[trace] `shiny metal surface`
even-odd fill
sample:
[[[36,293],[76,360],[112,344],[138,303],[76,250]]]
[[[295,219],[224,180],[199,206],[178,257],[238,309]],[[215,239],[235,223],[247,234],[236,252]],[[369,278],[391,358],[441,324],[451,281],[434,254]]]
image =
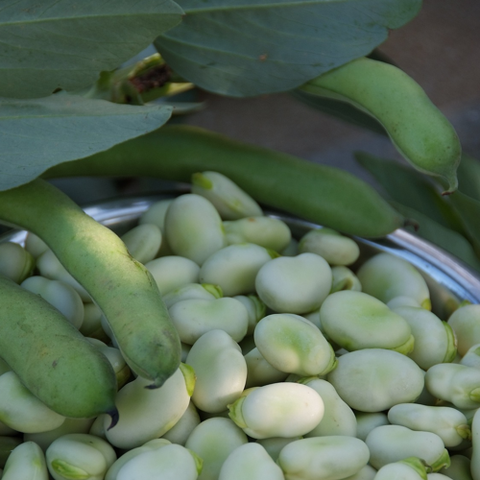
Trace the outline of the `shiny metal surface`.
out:
[[[467,300],[473,303],[480,303],[480,276],[456,258],[414,235],[404,230],[400,229],[380,240],[368,240],[355,237],[361,248],[361,256],[359,263],[376,253],[387,252],[405,259],[412,263],[422,274],[428,283],[431,294],[433,309],[441,318],[446,318],[461,300]],[[101,223],[120,233],[124,232],[133,226],[138,218],[151,204],[160,199],[178,195],[188,191],[181,189],[167,192],[159,195],[120,198],[84,208],[85,212]],[[273,212],[266,212],[271,216],[282,219],[288,224],[295,236],[300,236],[313,228],[319,228],[319,226],[296,218]],[[27,234],[23,230],[2,235],[0,241],[11,241],[23,243]]]

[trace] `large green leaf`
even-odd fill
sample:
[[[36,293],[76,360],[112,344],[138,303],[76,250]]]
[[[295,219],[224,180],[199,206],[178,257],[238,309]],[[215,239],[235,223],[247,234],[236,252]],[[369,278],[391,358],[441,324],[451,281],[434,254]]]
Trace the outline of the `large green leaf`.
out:
[[[181,24],[156,39],[155,45],[170,66],[178,73],[188,80],[207,90],[233,96],[251,96],[266,93],[290,90],[315,77],[350,60],[366,55],[387,38],[388,29],[398,28],[416,16],[422,4],[420,0],[183,0],[177,1],[187,14]]]
[[[0,99],[0,190],[6,190],[31,181],[50,167],[68,161],[86,157],[98,152],[108,149],[114,145],[144,134],[160,127],[171,117],[172,107],[167,105],[141,106],[121,105],[105,101],[64,94],[57,94],[46,98],[28,100]]]
[[[180,23],[183,10],[172,0],[115,0],[90,0],[84,1],[68,0],[3,0],[0,4],[0,97],[28,98],[48,96],[57,88],[72,90],[83,88],[93,83],[101,70],[112,70],[148,46],[156,36]]]

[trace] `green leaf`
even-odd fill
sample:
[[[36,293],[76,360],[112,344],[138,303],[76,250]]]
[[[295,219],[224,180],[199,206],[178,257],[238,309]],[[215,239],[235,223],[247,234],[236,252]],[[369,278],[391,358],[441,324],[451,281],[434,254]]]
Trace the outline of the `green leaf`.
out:
[[[184,78],[209,91],[239,97],[291,90],[329,70],[369,53],[387,39],[388,29],[398,28],[416,16],[422,5],[422,0],[210,0],[177,0],[187,14],[181,24],[156,39],[155,46],[171,67]]]
[[[419,212],[445,227],[463,233],[463,229],[455,212],[431,181],[425,176],[412,168],[393,161],[377,157],[364,152],[355,152],[355,158],[359,164],[371,173],[376,180],[385,190],[391,199]]]
[[[46,98],[29,100],[0,99],[0,190],[6,190],[31,181],[52,166],[68,161],[86,157],[98,152],[108,149],[114,145],[139,136],[159,128],[171,117],[172,107],[167,105],[143,106],[120,105],[101,100],[92,99],[60,93]]]
[[[36,0],[2,0],[0,11],[0,96],[22,98],[45,97],[58,88],[71,91],[83,88],[93,83],[101,70],[112,70],[151,44],[155,37],[178,24],[184,11],[172,0],[139,0],[134,2],[127,0],[106,1],[46,0],[40,2]]]
[[[427,216],[415,210],[397,202],[392,202],[394,207],[407,218],[415,219],[419,226],[418,230],[413,233],[438,246],[461,260],[470,267],[480,272],[480,260],[475,254],[473,247],[464,236],[452,230],[447,228],[433,220]]]

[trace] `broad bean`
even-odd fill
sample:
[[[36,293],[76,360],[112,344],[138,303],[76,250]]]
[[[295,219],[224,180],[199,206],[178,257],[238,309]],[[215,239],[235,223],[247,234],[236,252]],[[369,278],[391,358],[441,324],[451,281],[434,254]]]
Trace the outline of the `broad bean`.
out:
[[[327,436],[325,437],[316,437],[298,440],[290,443],[283,448],[279,455],[277,462],[284,472],[285,480],[294,480],[298,478],[305,480],[332,480],[341,479],[355,474],[368,463],[370,454],[366,444],[362,441],[356,438],[348,436]]]
[[[154,259],[157,255],[160,249],[162,241],[162,233],[157,225],[149,223],[142,223],[133,228],[123,235],[121,237],[132,257],[141,263],[144,264]]]
[[[327,379],[334,387],[343,400],[353,409],[365,412],[380,412],[388,409],[397,404],[415,401],[422,392],[424,385],[424,373],[411,359],[395,351],[380,349],[364,349],[347,353],[339,357],[337,367],[329,373]]]
[[[229,455],[238,448],[248,443],[248,439],[244,432],[229,418],[216,417],[205,420],[193,429],[184,446],[194,452],[203,460],[203,468],[201,473],[198,478],[201,480],[217,479],[223,464]]]
[[[114,427],[108,428],[108,420],[104,417],[104,424],[106,439],[114,446],[119,448],[128,449],[137,447],[148,441],[161,436],[174,426],[184,413],[188,406],[194,387],[195,378],[192,367],[182,364],[180,368],[167,380],[163,386],[157,389],[149,389],[149,380],[139,377],[125,385],[118,393],[116,397],[116,403],[119,413],[119,421]]]
[[[256,291],[262,301],[270,308],[276,312],[283,313],[301,314],[310,312],[318,308],[329,294],[332,284],[332,273],[328,264],[321,256],[311,253],[304,253],[294,257],[279,257],[266,262],[258,271],[255,282]]]
[[[223,330],[214,329],[204,334],[194,343],[185,362],[193,368],[196,378],[195,386],[192,396],[192,400],[197,408],[207,413],[219,413],[226,410],[228,405],[234,402],[244,390],[247,378],[247,365],[240,348],[236,342]]]
[[[329,228],[312,229],[302,237],[299,242],[299,252],[304,253],[308,252],[317,254],[321,256],[332,266],[345,266],[353,264],[359,258],[360,250],[358,244],[352,239],[342,235],[338,232]]]
[[[24,480],[22,479],[48,480],[48,473],[45,456],[42,450],[36,443],[30,441],[26,441],[13,449],[7,460],[3,471],[2,480]]]
[[[224,221],[223,224],[228,244],[233,245],[233,244],[252,243],[258,245],[275,252],[280,252],[288,246],[291,240],[291,233],[289,227],[282,221],[273,217],[261,216],[249,217],[233,221]]]
[[[263,247],[250,243],[242,243],[244,244],[231,245],[215,252],[206,259],[200,268],[199,277],[200,282],[218,285],[225,296],[234,296],[238,295],[251,294],[255,292],[255,282],[258,272],[262,266],[276,256]]]
[[[263,215],[263,211],[256,201],[252,197],[246,193],[227,177],[221,173],[209,171],[199,173],[194,173],[191,178],[191,186],[192,193],[203,196],[209,200],[217,209],[223,220],[234,220],[246,217],[253,217]]]
[[[330,294],[323,302],[320,309],[320,322],[324,331],[336,344],[350,351],[368,348],[379,348],[390,349],[405,354],[410,353],[414,347],[414,341],[409,324],[398,314],[389,309],[384,303],[372,296],[362,292],[348,290]]]
[[[293,314],[272,314],[261,319],[254,330],[254,338],[256,346],[267,362],[278,370],[288,373],[294,373],[302,376],[323,375],[335,368],[336,362],[334,351],[330,345],[317,327],[303,317]]]
[[[113,464],[117,457],[115,452],[111,445],[104,440],[89,434],[67,434],[55,440],[47,449],[45,454],[47,466],[50,473],[55,480],[69,480],[72,478],[86,478],[90,480],[103,480],[108,468]]]
[[[249,436],[256,439],[272,437],[292,437],[305,434],[314,428],[320,421],[324,413],[324,404],[319,394],[313,389],[304,385],[284,382],[252,388],[244,392],[244,394],[229,407],[229,415],[236,424]]]
[[[230,297],[215,299],[216,300],[190,299],[180,301],[174,304],[169,310],[172,321],[176,328],[182,342],[192,345],[205,333],[211,330],[218,329],[224,330],[227,333],[237,342],[241,341],[245,336],[248,328],[248,312],[241,302]]]
[[[19,284],[23,282],[28,277],[31,275],[35,266],[35,259],[30,253],[19,244],[12,242],[4,242],[0,244],[0,273],[10,279]]]
[[[219,473],[218,480],[243,480],[247,478],[250,480],[283,480],[285,478],[281,469],[272,459],[264,448],[259,443],[247,443],[234,450],[227,458],[224,462]]]
[[[463,357],[472,346],[480,342],[480,304],[472,304],[462,306],[453,312],[451,316],[448,319],[448,323],[452,328],[455,333],[457,340],[458,353]]]
[[[205,198],[195,194],[186,194],[176,198],[168,208],[165,219],[165,232],[169,245],[176,254],[187,258],[201,265],[212,253],[228,245],[226,239],[220,216],[214,206]]]
[[[403,460],[409,457],[421,457],[435,472],[450,465],[450,460],[448,451],[447,451],[441,438],[434,433],[421,431],[414,431],[406,427],[398,425],[386,425],[377,427],[370,432],[365,440],[365,442],[370,451],[370,463],[374,468],[379,469],[385,465]]]
[[[406,296],[414,298],[421,307],[431,310],[430,294],[426,282],[419,272],[415,267],[405,260],[388,253],[381,253],[374,256],[361,265],[357,272],[357,276],[362,286],[362,291],[373,296],[386,303],[398,296]]]

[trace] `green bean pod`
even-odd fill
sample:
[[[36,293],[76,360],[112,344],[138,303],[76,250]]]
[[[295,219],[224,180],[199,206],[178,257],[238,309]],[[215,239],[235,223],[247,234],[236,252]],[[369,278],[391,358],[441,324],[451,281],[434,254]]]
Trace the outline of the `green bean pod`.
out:
[[[301,88],[307,92],[344,101],[373,116],[385,129],[397,150],[418,170],[424,173],[440,177],[448,182],[448,190],[444,193],[452,193],[457,189],[458,183],[456,171],[461,159],[461,145],[455,130],[448,120],[430,100],[422,88],[410,77],[400,69],[390,64],[366,58],[358,58],[311,81]]]
[[[88,417],[95,416],[103,412],[109,413],[115,421],[118,414],[114,402],[116,390],[116,378],[110,363],[101,353],[97,351],[59,311],[40,297],[22,288],[9,279],[0,276],[0,355],[16,373],[24,385],[49,408],[61,415],[72,417]]]
[[[366,237],[381,237],[402,226],[405,221],[373,188],[349,173],[336,168],[321,165],[267,149],[234,141],[218,134],[194,127],[192,126],[164,126],[158,131],[114,147],[109,150],[78,161],[70,162],[51,168],[44,174],[45,178],[68,176],[140,176],[155,177],[188,183],[193,173],[208,170],[224,174],[258,202],[324,225],[344,233]]]
[[[63,265],[88,292],[103,312],[109,323],[122,353],[133,371],[152,382],[152,387],[160,387],[179,367],[181,353],[180,342],[154,280],[145,267],[131,257],[122,241],[112,231],[96,222],[63,193],[42,180],[36,180],[28,184],[0,193],[0,218],[8,223],[25,228],[40,237],[52,250]],[[22,355],[23,363],[28,363]]]

